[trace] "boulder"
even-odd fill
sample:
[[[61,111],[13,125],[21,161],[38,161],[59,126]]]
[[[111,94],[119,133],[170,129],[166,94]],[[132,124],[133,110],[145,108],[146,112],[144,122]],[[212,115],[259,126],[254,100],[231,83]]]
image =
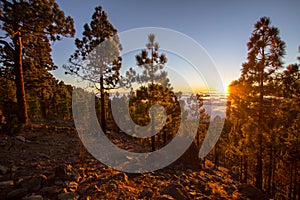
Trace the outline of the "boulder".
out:
[[[38,192],[42,187],[43,183],[47,178],[46,176],[42,175],[39,175],[25,179],[20,182],[20,186],[23,188],[25,188],[30,192]]]
[[[165,187],[161,190],[161,194],[166,194],[172,196],[174,199],[179,200],[187,200],[191,199],[191,198],[185,190],[185,189],[182,185],[178,184],[171,184],[166,187]]]
[[[15,137],[16,139],[22,142],[26,142],[26,139],[22,136],[19,135]]]
[[[2,165],[0,165],[0,175],[6,175],[8,171],[8,168]]]
[[[57,196],[57,199],[60,200],[77,200],[79,199],[79,195],[77,193],[73,193],[74,192],[70,193],[62,193]]]
[[[13,180],[9,180],[7,181],[1,181],[0,184],[0,188],[2,188],[5,187],[3,188],[7,187],[15,185],[14,184]]]
[[[27,196],[22,198],[22,200],[43,200],[43,197],[40,195],[30,195],[32,196]]]
[[[63,164],[65,165],[61,165],[57,167],[56,166],[55,173],[55,177],[62,179],[60,180],[68,181],[72,181],[79,182],[79,181],[81,178],[80,174],[70,165],[67,165]]]
[[[152,197],[154,193],[149,189],[146,189],[142,191],[139,195],[139,199],[143,199],[144,198],[148,199],[152,199]]]
[[[28,192],[29,191],[25,188],[21,188],[13,190],[7,194],[6,198],[9,199],[20,199],[25,196]]]
[[[58,187],[56,186],[46,186],[48,187],[44,187],[40,190],[41,194],[45,195],[49,195],[58,193]]]

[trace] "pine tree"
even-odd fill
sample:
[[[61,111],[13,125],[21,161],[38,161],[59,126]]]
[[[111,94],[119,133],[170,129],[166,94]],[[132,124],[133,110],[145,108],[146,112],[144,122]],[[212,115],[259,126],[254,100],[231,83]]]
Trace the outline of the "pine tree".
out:
[[[95,12],[92,16],[92,20],[89,24],[85,24],[82,39],[76,39],[75,43],[77,48],[74,54],[69,58],[70,64],[62,66],[66,69],[66,73],[76,76],[93,84],[97,88],[100,93],[101,107],[101,127],[104,132],[106,132],[106,127],[105,92],[115,88],[119,82],[120,76],[119,71],[121,67],[121,57],[118,55],[121,48],[117,34],[117,31],[108,19],[107,13],[103,11],[101,6],[95,8]]]
[[[290,199],[296,199],[300,192],[299,183],[300,183],[299,164],[300,157],[299,156],[300,145],[299,140],[299,136],[300,108],[300,73],[299,64],[290,64],[282,73],[281,85],[282,97],[284,97],[284,100],[281,105],[281,111],[279,116],[282,120],[282,125],[283,129],[279,132],[284,142],[284,150],[283,148],[284,155],[282,159],[284,163],[284,168],[289,170],[286,171],[289,175],[285,177],[280,180],[281,182],[288,183],[287,197]]]
[[[155,35],[151,33],[148,37],[148,42],[146,45],[147,49],[142,50],[141,54],[136,55],[136,60],[138,68],[139,66],[143,70],[142,73],[137,75],[137,82],[141,84],[147,83],[149,88],[149,92],[148,96],[149,100],[149,105],[152,105],[154,100],[155,92],[154,90],[155,88],[154,84],[158,84],[162,85],[166,87],[170,87],[169,80],[167,77],[167,72],[163,70],[164,66],[167,62],[167,58],[164,53],[160,54],[158,51],[160,47],[158,42],[155,41]],[[152,151],[155,151],[155,135],[151,136]],[[155,131],[154,123],[152,122],[151,133],[154,133]],[[155,117],[153,112],[151,112],[151,118],[153,121]]]
[[[2,0],[0,14],[1,28],[4,34],[0,39],[1,51],[1,67],[11,69],[11,73],[16,85],[16,92],[19,114],[18,112],[19,123],[24,124],[28,124],[28,119],[24,80],[24,76],[25,66],[45,69],[50,70],[55,68],[55,67],[51,58],[51,49],[50,42],[53,41],[60,40],[61,36],[70,37],[74,35],[75,31],[73,27],[73,18],[65,16],[63,11],[59,9],[58,5],[54,0],[44,1],[22,1],[24,0],[14,1]]]
[[[154,130],[155,135],[158,139],[156,141],[154,145],[156,147],[160,147],[167,144],[168,141],[177,133],[180,123],[181,118],[180,117],[181,110],[180,107],[179,102],[174,92],[168,88],[162,85],[158,84],[155,84],[147,86],[143,86],[136,90],[131,96],[129,102],[130,114],[135,123],[141,126],[145,126],[149,124],[150,120],[152,121],[150,128],[153,132],[153,124],[155,125]],[[162,124],[163,120],[163,116],[158,114],[156,111],[154,118],[150,118],[148,114],[150,109],[153,104],[157,104],[163,106],[166,112],[166,119],[165,124]],[[151,148],[153,149],[153,140],[151,140]],[[157,127],[163,127],[160,129]]]
[[[248,53],[247,62],[242,64],[242,74],[240,79],[235,84],[237,88],[238,85],[244,94],[238,95],[233,92],[231,94],[232,101],[231,110],[232,115],[236,112],[235,124],[240,126],[236,128],[243,134],[242,141],[247,142],[241,145],[248,147],[251,153],[255,152],[256,167],[255,172],[255,186],[260,189],[262,189],[263,183],[263,158],[265,150],[264,144],[266,144],[270,136],[273,125],[270,120],[272,120],[272,113],[270,112],[274,106],[274,102],[276,99],[277,82],[279,69],[282,68],[282,62],[281,60],[284,54],[285,43],[279,38],[279,29],[270,25],[270,19],[266,17],[262,17],[254,26],[254,30],[247,45],[248,49]],[[255,146],[258,148],[253,148]]]

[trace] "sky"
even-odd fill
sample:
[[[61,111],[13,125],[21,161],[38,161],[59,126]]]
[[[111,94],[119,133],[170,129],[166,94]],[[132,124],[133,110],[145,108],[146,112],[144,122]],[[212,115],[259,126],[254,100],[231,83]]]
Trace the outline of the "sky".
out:
[[[260,1],[243,1],[239,0],[217,1],[202,1],[154,0],[150,1],[132,0],[75,0],[71,1],[63,0],[57,0],[57,2],[66,15],[72,16],[75,22],[76,33],[75,37],[81,38],[84,24],[90,22],[95,7],[101,5],[108,15],[109,20],[120,33],[133,29],[147,27],[157,27],[170,29],[181,33],[198,43],[206,52],[213,62],[221,78],[225,88],[233,80],[237,79],[240,75],[241,64],[246,61],[247,53],[247,47],[246,45],[253,30],[253,26],[261,17],[266,16],[270,17],[272,25],[279,28],[281,38],[286,44],[286,55],[284,59],[285,65],[294,63],[298,63],[297,58],[299,55],[298,48],[300,45],[300,0],[280,1],[276,0]],[[64,74],[64,71],[61,66],[68,63],[68,59],[75,49],[74,38],[64,39],[61,41],[54,43],[52,55],[55,63],[60,68],[52,73],[56,76],[55,77],[68,83],[74,84],[74,79]],[[177,66],[179,73],[185,74],[186,67]],[[145,43],[148,41],[145,35]],[[196,79],[191,80],[196,83]]]

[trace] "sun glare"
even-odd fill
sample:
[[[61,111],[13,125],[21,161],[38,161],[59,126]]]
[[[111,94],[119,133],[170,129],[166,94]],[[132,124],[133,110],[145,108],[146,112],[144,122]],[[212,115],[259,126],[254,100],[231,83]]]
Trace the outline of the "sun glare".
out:
[[[227,94],[229,94],[229,84],[224,83],[223,88],[224,86],[224,92]]]

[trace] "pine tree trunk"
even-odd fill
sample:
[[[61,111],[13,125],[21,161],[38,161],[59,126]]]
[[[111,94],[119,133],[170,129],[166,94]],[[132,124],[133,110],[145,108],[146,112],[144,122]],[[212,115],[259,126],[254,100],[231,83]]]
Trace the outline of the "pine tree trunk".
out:
[[[47,118],[46,106],[46,102],[44,97],[44,93],[42,91],[40,104],[41,106],[41,110],[42,118],[45,119]],[[56,116],[59,116],[59,113],[58,112],[54,114],[58,115]]]
[[[103,75],[101,75],[100,80],[100,94],[101,100],[100,98],[101,106],[101,115],[100,113],[101,119],[101,127],[104,133],[106,134],[106,120],[105,115],[106,117],[105,108],[105,95],[104,84]]]
[[[155,115],[153,114],[156,114],[152,111],[150,115],[151,115],[151,136],[152,134],[151,139],[151,145],[152,151],[155,151],[155,133],[154,135],[155,131]],[[150,88],[150,94],[149,101],[149,105],[152,106],[153,102],[153,92],[151,91],[152,89]],[[153,88],[153,83],[151,85]]]
[[[242,183],[243,179],[243,156],[240,156],[240,170],[239,179]]]
[[[165,130],[163,130],[163,139],[164,147],[167,143],[167,131]]]
[[[248,179],[248,167],[247,156],[244,156],[244,173],[243,182],[246,183],[247,183]]]
[[[292,195],[293,183],[293,166],[291,163],[290,170],[290,179],[289,188],[288,195],[288,199],[292,199]]]
[[[154,133],[155,131],[154,117],[155,117],[153,112],[151,112],[151,118],[152,122],[151,129],[151,133]],[[152,136],[151,137],[152,151],[155,151],[155,135],[154,135]]]
[[[257,187],[257,188],[262,190],[262,156],[260,151],[257,155],[257,171],[256,178],[255,187]]]
[[[155,119],[154,119],[155,117],[154,112],[151,112],[151,122],[152,120],[151,127],[151,133],[152,135],[155,131],[155,125],[154,123]],[[155,135],[153,135],[152,137],[151,135],[152,151],[155,151]],[[151,61],[152,63],[151,68],[152,73],[153,71],[153,67],[154,63],[153,56],[153,47],[151,50]],[[153,103],[152,101],[153,99],[151,98],[154,98],[153,91],[150,91],[150,105],[151,107]],[[154,80],[152,76],[151,79],[151,86],[154,87]]]
[[[262,126],[263,124],[263,113],[264,89],[264,70],[265,66],[260,66],[259,73],[259,100],[258,127],[258,139],[259,151],[257,154],[257,161],[256,176],[256,180],[255,185],[257,188],[262,190],[262,184],[263,180],[262,173],[263,168],[262,157],[263,150],[262,146],[263,132]],[[265,58],[264,49],[262,49],[262,61],[263,65],[265,64]]]
[[[293,166],[294,170],[293,187],[293,200],[296,200],[296,196],[297,192],[296,187],[297,189],[297,158],[296,158],[293,165],[294,167]]]
[[[15,77],[16,89],[16,94],[18,106],[18,119],[20,124],[24,125],[28,124],[28,117],[26,99],[24,81],[22,60],[23,55],[22,54],[22,42],[21,33],[19,32],[14,36],[13,40],[15,48],[14,60],[15,64],[15,73],[16,79]]]
[[[271,145],[270,154],[270,163],[268,167],[268,177],[267,181],[268,179],[267,184],[267,194],[270,195],[271,193],[271,182],[273,167],[273,149]]]
[[[219,159],[218,156],[219,158],[218,151],[218,144],[216,144],[214,148],[214,168],[216,169],[218,166],[219,165],[218,160]]]
[[[271,194],[274,198],[276,194],[275,195],[276,191],[276,186],[275,179],[275,175],[277,172],[276,173],[277,163],[275,157],[273,160],[273,165],[272,180],[272,187]],[[275,151],[274,154],[276,154]]]
[[[46,109],[46,104],[43,99],[40,104],[41,104],[41,110],[42,118],[45,119],[47,118]],[[58,116],[58,113],[55,114]]]
[[[298,162],[299,154],[298,156],[299,151],[298,149],[299,145],[298,140],[299,134],[296,134],[296,151],[294,152],[298,152],[295,157],[294,164],[294,190],[293,195],[295,200],[298,192],[298,195],[299,193],[298,200],[300,199],[300,191],[296,191],[299,190],[299,186],[300,188],[298,181]]]

